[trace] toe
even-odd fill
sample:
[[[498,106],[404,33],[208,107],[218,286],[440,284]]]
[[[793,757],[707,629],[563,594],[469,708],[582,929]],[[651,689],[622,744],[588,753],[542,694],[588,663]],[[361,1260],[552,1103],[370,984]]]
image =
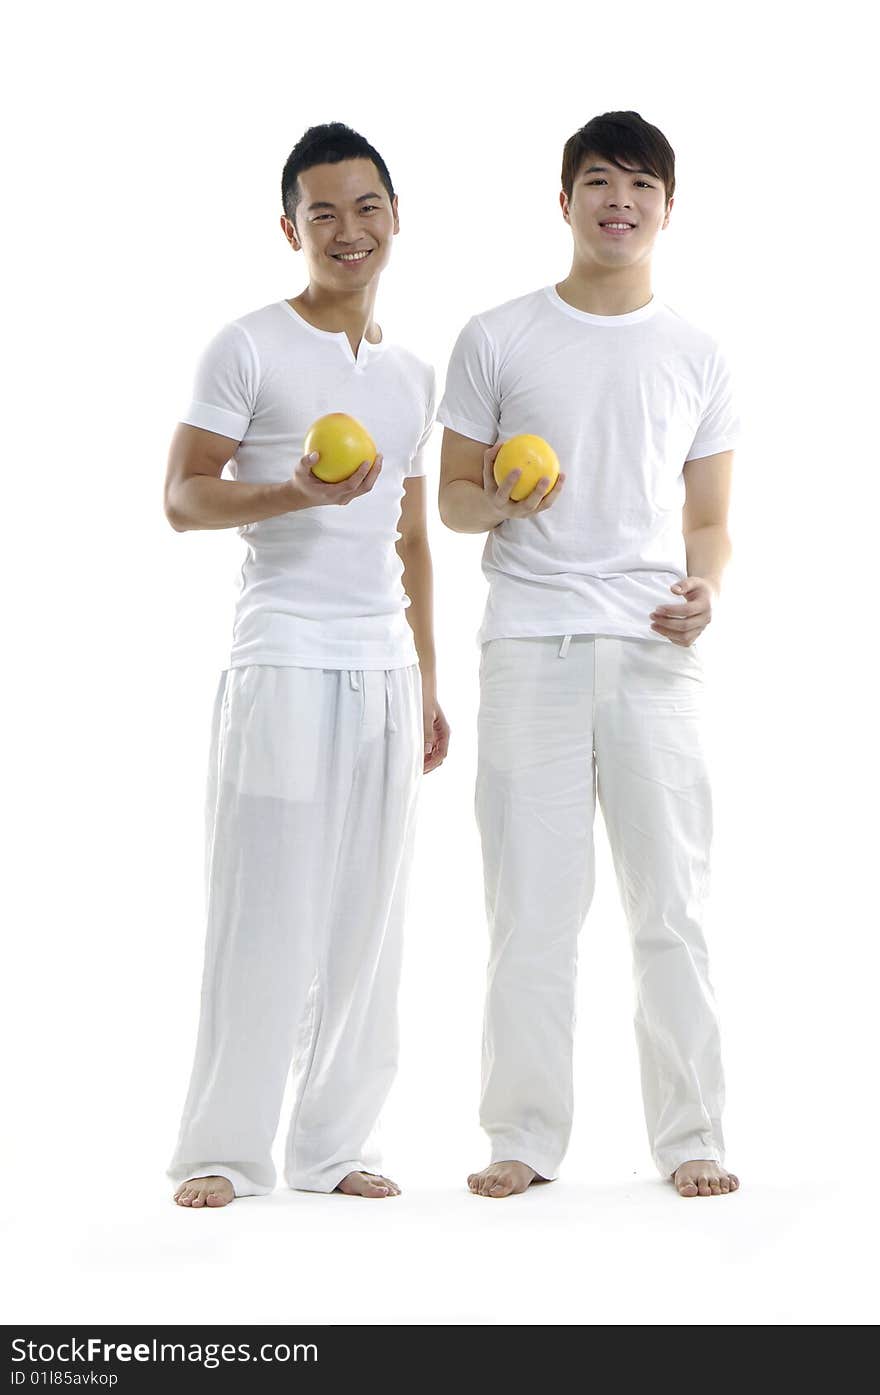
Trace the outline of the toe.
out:
[[[709,1184],[709,1179],[704,1175],[700,1175],[697,1180],[698,1192],[700,1196],[707,1196],[711,1195]]]
[[[676,1185],[680,1195],[688,1197],[698,1195],[698,1190],[696,1184],[691,1180],[686,1180]]]
[[[723,1194],[730,1192],[730,1179],[726,1176],[720,1179],[720,1189]]]

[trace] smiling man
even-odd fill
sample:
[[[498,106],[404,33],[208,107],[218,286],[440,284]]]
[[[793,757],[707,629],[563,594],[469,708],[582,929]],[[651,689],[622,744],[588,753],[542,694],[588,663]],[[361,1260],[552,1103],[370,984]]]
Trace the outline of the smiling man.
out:
[[[574,242],[568,277],[470,318],[454,348],[438,418],[444,425],[440,493],[440,516],[453,531],[487,534],[482,563],[490,588],[482,627],[476,811],[481,838],[491,946],[484,1028],[481,1121],[491,1141],[491,1164],[468,1179],[480,1196],[504,1197],[556,1176],[570,1136],[577,939],[594,891],[593,821],[599,797],[632,942],[636,996],[635,1020],[646,1122],[654,1163],[684,1197],[733,1192],[739,1180],[725,1168],[721,1118],[724,1089],[718,1024],[701,921],[708,884],[713,803],[701,739],[703,668],[699,647],[730,551],[727,517],[732,461],[739,428],[727,361],[715,340],[651,294],[651,257],[657,238],[668,226],[675,192],[674,154],[663,133],[632,111],[598,116],[570,137],[563,152],[561,210]],[[519,503],[511,500],[517,472],[497,486],[492,466],[503,441],[522,432],[542,436],[553,446],[564,470],[551,492],[545,478]]]
[[[307,130],[283,170],[281,227],[293,251],[304,254],[309,283],[298,296],[274,301],[225,325],[205,349],[196,373],[193,396],[172,441],[166,483],[166,513],[175,530],[237,527],[246,545],[229,666],[221,675],[214,706],[207,798],[207,937],[195,1059],[170,1175],[178,1205],[200,1209],[271,1191],[276,1181],[271,1153],[289,1067],[294,1065],[295,1099],[287,1137],[283,1175],[291,1188],[380,1198],[398,1194],[398,1185],[382,1174],[373,1134],[397,1067],[397,1000],[404,913],[420,777],[443,763],[450,731],[437,701],[424,454],[434,415],[434,370],[385,336],[373,317],[377,287],[399,229],[398,202],[386,164],[365,138],[338,122]],[[378,447],[345,482],[325,483],[311,473],[318,455],[303,456],[305,435],[315,419],[337,411],[357,418]]]

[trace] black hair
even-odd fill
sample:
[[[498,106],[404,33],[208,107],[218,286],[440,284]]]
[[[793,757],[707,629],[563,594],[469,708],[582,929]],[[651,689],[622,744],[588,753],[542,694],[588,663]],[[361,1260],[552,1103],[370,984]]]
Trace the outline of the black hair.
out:
[[[386,163],[371,144],[360,134],[341,122],[331,122],[309,128],[296,144],[288,157],[283,170],[281,188],[283,212],[295,224],[296,211],[301,196],[297,175],[314,166],[327,163],[332,164],[351,159],[364,158],[373,160],[390,200],[394,199],[395,193]]]
[[[673,197],[675,186],[675,157],[673,149],[659,128],[647,122],[636,111],[616,111],[596,116],[567,140],[563,154],[561,182],[567,197],[571,199],[574,182],[586,157],[594,152],[620,168],[630,167],[649,171],[664,184],[666,203]]]

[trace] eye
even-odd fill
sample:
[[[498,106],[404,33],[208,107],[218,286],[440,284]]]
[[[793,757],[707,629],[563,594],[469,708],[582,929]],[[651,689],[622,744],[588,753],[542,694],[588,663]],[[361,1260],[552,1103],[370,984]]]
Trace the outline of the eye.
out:
[[[655,187],[646,181],[641,179],[636,181],[636,182],[644,185],[645,187],[650,188]],[[589,184],[594,184],[600,182],[607,182],[602,178],[598,178],[586,182]]]
[[[332,218],[334,215],[327,213],[321,215],[317,215],[312,221],[320,221],[326,218]]]
[[[377,210],[381,206],[375,205],[365,205],[362,207],[362,211],[373,211]]]

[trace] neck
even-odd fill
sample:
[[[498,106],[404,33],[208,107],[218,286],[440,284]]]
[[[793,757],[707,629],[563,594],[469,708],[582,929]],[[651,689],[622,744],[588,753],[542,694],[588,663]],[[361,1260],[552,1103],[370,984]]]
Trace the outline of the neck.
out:
[[[377,286],[373,285],[347,294],[328,292],[324,288],[311,284],[290,302],[307,320],[318,328],[333,332],[344,332],[358,344],[363,336],[372,344],[381,340],[381,332],[373,317]]]
[[[566,279],[554,287],[560,297],[575,308],[590,313],[610,316],[628,313],[647,304],[652,298],[650,263],[640,263],[630,267],[618,268],[592,265],[586,266],[575,261]]]

